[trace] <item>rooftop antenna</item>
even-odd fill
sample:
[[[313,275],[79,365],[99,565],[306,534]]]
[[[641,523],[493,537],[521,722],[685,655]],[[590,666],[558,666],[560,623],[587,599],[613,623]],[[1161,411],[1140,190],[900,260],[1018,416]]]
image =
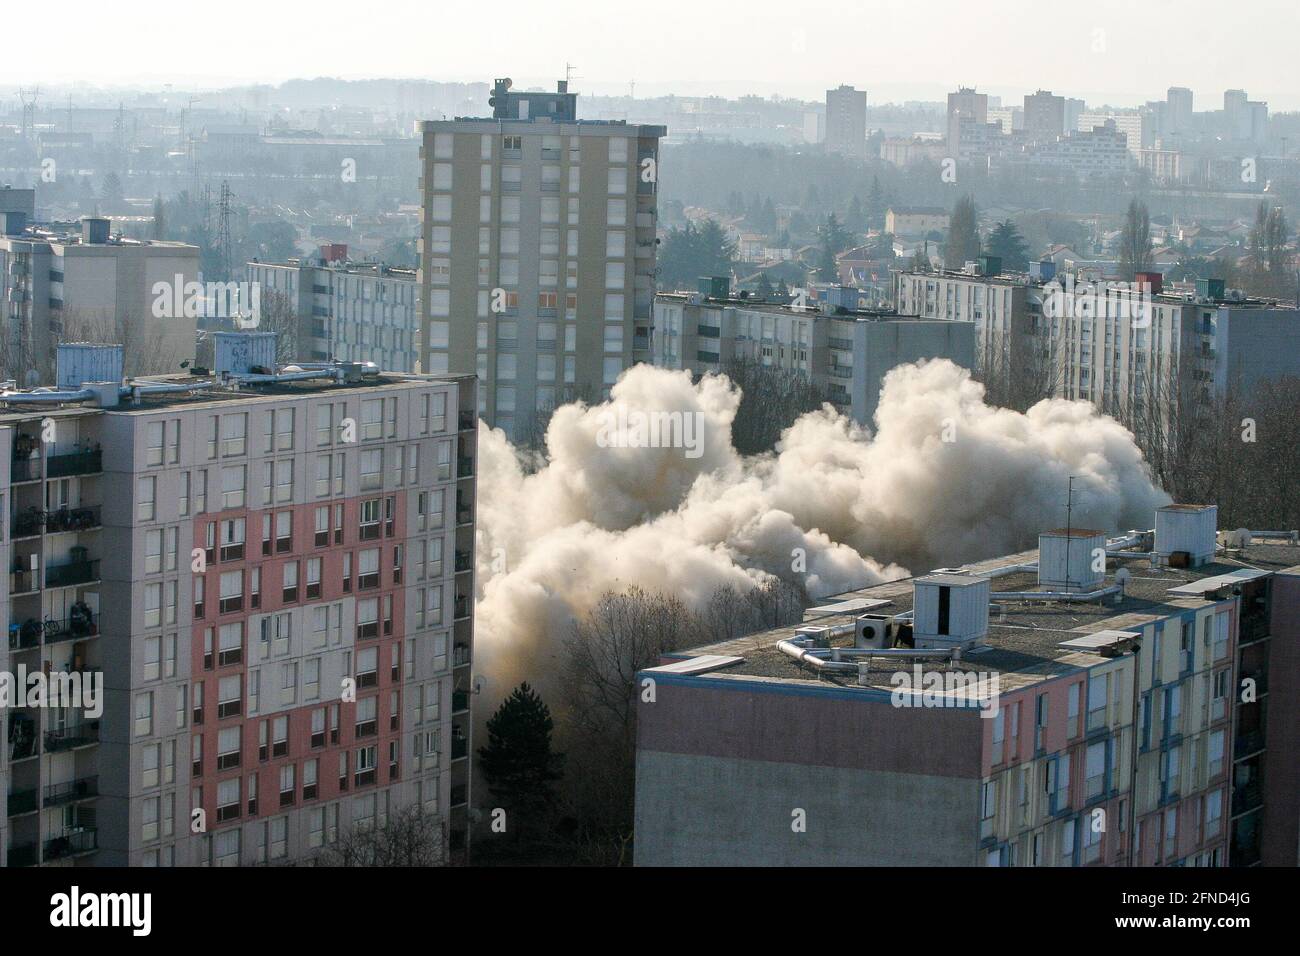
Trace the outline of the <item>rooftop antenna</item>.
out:
[[[566,85],[576,78],[581,78],[581,76],[575,73],[576,66],[566,61],[565,68],[565,77]]]

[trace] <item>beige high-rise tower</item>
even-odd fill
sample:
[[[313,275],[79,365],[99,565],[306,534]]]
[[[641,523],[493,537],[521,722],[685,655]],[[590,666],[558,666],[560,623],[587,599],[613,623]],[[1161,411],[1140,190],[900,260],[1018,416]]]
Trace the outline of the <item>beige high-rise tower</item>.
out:
[[[576,120],[576,96],[561,82],[556,93],[510,92],[510,80],[497,80],[492,98],[493,117],[422,122],[422,221],[419,282],[421,310],[419,354],[424,372],[478,373],[480,415],[515,439],[533,435],[553,407],[575,398],[598,400],[630,364],[649,360],[656,249],[658,146],[665,127]]]

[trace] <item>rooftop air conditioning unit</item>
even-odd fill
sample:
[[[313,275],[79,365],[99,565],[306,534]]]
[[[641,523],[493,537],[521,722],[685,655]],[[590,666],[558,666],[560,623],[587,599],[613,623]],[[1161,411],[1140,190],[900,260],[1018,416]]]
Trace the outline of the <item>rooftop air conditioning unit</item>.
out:
[[[864,649],[868,648],[885,649],[893,647],[894,639],[895,621],[893,615],[880,615],[868,614],[859,616],[856,620],[854,647]]]

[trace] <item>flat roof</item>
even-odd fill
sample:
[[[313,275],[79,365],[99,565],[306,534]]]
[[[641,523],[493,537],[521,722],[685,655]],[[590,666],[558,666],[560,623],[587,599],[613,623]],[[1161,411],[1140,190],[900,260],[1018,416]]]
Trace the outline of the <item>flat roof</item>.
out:
[[[1102,663],[1105,649],[1114,645],[1118,634],[1138,633],[1146,624],[1216,603],[1204,594],[1218,589],[1225,578],[1240,583],[1285,570],[1300,572],[1300,545],[1256,542],[1197,568],[1154,568],[1144,556],[1109,558],[1104,584],[1113,586],[1117,570],[1125,567],[1130,575],[1122,599],[1087,602],[1009,600],[990,612],[988,633],[982,645],[966,653],[958,665],[924,662],[926,670],[997,672],[1004,691],[1030,685]],[[726,680],[758,679],[792,686],[850,688],[859,687],[856,673],[814,672],[776,648],[777,641],[793,638],[800,627],[850,624],[862,611],[854,607],[770,630],[674,653],[673,657],[735,657],[744,659],[708,677]],[[989,578],[979,573],[1037,561],[1036,549],[964,565],[970,575],[945,572],[895,580],[824,598],[818,611],[861,599],[871,601],[873,613],[894,615],[913,610],[913,585],[920,580],[971,583]],[[990,579],[991,594],[1041,590],[1034,571],[1017,571]],[[868,687],[889,689],[891,676],[901,665],[878,657],[867,677]],[[851,646],[854,637],[850,633],[831,642],[835,646]]]

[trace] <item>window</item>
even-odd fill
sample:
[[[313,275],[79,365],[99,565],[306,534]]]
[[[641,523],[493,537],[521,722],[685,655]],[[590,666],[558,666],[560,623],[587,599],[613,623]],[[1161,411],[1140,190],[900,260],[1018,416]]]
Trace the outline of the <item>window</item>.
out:
[[[240,715],[242,708],[242,676],[237,674],[220,678],[218,685],[218,720]]]
[[[223,624],[220,629],[220,642],[218,660],[218,666],[227,666],[240,663],[243,658],[243,622],[235,622],[235,623]]]
[[[275,513],[276,553],[285,553],[292,550],[293,517],[293,511],[283,511]]]
[[[226,519],[221,522],[221,542],[220,561],[242,560],[245,553],[245,544],[246,522],[244,518]]]
[[[355,734],[357,738],[375,735],[377,729],[377,697],[358,698],[357,702]]]
[[[217,821],[221,822],[239,817],[241,808],[240,778],[236,778],[220,781],[217,786]]]
[[[274,719],[273,726],[272,757],[279,757],[287,755],[288,751],[288,716],[281,716]]]
[[[240,465],[238,466],[227,466],[222,469],[222,509],[242,508],[245,504],[246,476],[247,467]]]
[[[247,413],[242,413],[221,415],[222,458],[243,455],[246,451]]]
[[[164,435],[164,421],[149,422],[146,427],[146,466],[152,466],[162,465],[163,461]]]
[[[294,803],[296,786],[295,781],[295,765],[287,764],[280,768],[280,780],[279,784],[280,798],[280,806],[286,806]]]
[[[221,614],[242,610],[243,606],[243,571],[237,570],[222,573],[220,577],[220,597],[219,610]]]
[[[134,735],[138,737],[152,734],[153,696],[152,691],[135,695],[135,712]]]
[[[223,770],[240,766],[241,750],[241,730],[240,726],[236,726],[221,729],[218,734],[217,759],[217,770]]]
[[[379,575],[380,553],[379,548],[360,551],[358,558],[358,577],[357,584],[359,591],[379,587]]]
[[[306,564],[307,576],[306,595],[307,599],[319,598],[321,594],[321,581],[322,559],[317,557],[307,559]]]
[[[156,493],[157,479],[153,476],[149,476],[138,479],[137,488],[137,518],[141,521],[151,521],[155,519],[156,513]]]
[[[298,601],[298,582],[299,566],[297,561],[286,563],[283,567],[283,589],[282,598],[285,603],[292,603]]]

